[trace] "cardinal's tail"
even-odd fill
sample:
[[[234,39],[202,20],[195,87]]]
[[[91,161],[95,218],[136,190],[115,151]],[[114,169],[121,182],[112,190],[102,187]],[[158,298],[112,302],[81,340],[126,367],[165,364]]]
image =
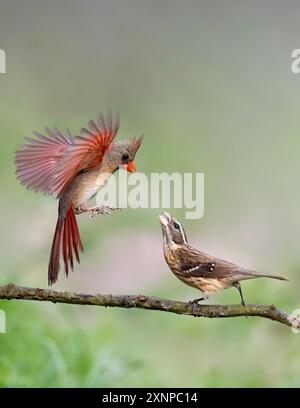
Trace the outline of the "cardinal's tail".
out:
[[[63,217],[59,215],[53,240],[48,269],[48,284],[51,285],[57,281],[60,265],[60,260],[61,248],[63,256],[66,276],[68,276],[69,270],[69,265],[73,271],[73,252],[78,263],[80,262],[79,251],[83,252],[83,246],[81,241],[77,223],[73,208],[69,208],[67,215]]]

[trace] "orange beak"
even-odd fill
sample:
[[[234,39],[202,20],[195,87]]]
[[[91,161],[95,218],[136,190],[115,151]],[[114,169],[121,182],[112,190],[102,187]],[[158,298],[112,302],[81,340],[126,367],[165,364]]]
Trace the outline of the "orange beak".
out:
[[[136,165],[134,161],[132,161],[128,163],[123,165],[123,168],[127,170],[128,172],[133,173],[137,170],[137,169]]]

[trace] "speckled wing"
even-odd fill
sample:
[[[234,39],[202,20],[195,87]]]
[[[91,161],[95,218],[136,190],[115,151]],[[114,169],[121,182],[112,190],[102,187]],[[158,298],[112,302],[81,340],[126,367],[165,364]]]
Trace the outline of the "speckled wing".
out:
[[[180,268],[183,274],[190,277],[217,278],[225,278],[230,276],[239,275],[242,273],[242,270],[236,265],[218,258],[215,258],[197,250],[191,247],[181,247],[176,250],[176,255],[180,260]]]

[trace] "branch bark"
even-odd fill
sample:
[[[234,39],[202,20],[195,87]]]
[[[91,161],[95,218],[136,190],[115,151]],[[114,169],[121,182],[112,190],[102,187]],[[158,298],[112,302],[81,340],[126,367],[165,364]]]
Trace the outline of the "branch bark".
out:
[[[188,303],[144,295],[133,295],[89,294],[69,292],[63,292],[46,289],[22,287],[13,284],[9,284],[4,286],[0,286],[0,299],[12,300],[13,299],[43,301],[49,301],[55,303],[60,303],[84,305],[91,305],[109,307],[134,308],[150,310],[155,310],[197,317],[220,318],[230,317],[253,316],[261,317],[276,321],[285,325],[296,329],[300,329],[300,319],[279,309],[273,305],[249,304],[245,306],[241,305],[209,305],[205,304],[193,305]]]

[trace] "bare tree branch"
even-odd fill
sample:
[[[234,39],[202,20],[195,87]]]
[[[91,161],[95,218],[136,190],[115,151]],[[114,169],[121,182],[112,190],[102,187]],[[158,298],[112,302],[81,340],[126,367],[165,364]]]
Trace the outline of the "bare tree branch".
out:
[[[156,310],[173,313],[198,317],[219,318],[231,317],[252,316],[262,317],[276,321],[293,328],[300,329],[300,320],[294,316],[280,310],[273,305],[249,304],[245,306],[241,305],[209,305],[205,304],[194,305],[188,303],[144,295],[109,295],[97,294],[93,295],[89,294],[68,292],[61,292],[47,289],[20,287],[13,284],[9,284],[4,286],[0,286],[0,299],[5,299],[9,300],[14,299],[42,301],[50,301],[54,303],[62,303],[84,305],[92,305],[108,307],[134,308],[152,310]]]

